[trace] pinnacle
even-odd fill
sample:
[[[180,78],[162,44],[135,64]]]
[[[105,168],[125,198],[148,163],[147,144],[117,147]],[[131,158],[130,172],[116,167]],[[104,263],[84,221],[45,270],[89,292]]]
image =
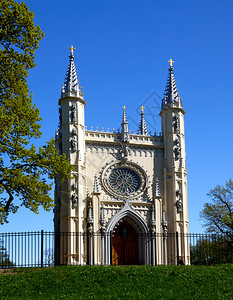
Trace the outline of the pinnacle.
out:
[[[129,127],[126,114],[126,108],[124,105],[123,110],[123,116],[121,126],[121,130],[122,142],[129,142],[130,138],[129,129]]]
[[[74,61],[74,57],[72,50],[69,56],[69,62],[68,69],[67,69],[65,81],[62,87],[62,97],[67,96],[74,96],[79,97],[77,96],[82,96],[81,89],[80,90],[78,79]]]
[[[94,185],[93,192],[95,193],[99,193],[99,191],[98,180],[96,175],[95,173],[94,180]]]
[[[145,119],[145,114],[143,109],[142,108],[141,114],[141,118],[139,126],[139,130],[138,131],[140,135],[147,135],[148,133],[148,132]]]
[[[124,105],[123,110],[124,108],[123,113],[122,123],[128,123],[127,118],[125,107],[126,108]]]
[[[182,104],[181,99],[179,95],[175,79],[174,74],[174,69],[171,65],[169,69],[169,74],[165,91],[164,98],[162,101],[162,108],[171,107],[182,107]]]

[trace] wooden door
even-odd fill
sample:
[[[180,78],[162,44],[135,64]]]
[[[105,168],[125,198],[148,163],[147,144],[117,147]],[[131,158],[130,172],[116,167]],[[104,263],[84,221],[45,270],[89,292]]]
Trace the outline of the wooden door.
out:
[[[138,236],[135,230],[128,222],[124,221],[123,222],[118,225],[118,226],[114,228],[114,232],[112,238],[112,264],[115,265],[134,265],[138,264]]]

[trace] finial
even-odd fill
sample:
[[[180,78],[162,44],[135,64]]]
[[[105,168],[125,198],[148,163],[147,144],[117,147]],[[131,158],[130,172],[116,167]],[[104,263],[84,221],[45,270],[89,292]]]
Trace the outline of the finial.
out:
[[[156,177],[155,188],[155,195],[156,197],[160,197],[161,196],[160,193],[159,181],[158,177]]]
[[[88,216],[87,220],[89,224],[92,223],[93,223],[93,217],[92,208],[92,204],[90,200],[88,208]]]
[[[123,116],[121,125],[122,141],[123,142],[129,142],[130,138],[129,128],[126,114],[126,106],[121,107],[124,109],[123,112]],[[120,130],[118,130],[118,133],[120,133]]]
[[[73,45],[71,45],[71,47],[68,48],[71,50],[71,54],[73,55],[73,51],[77,49],[73,47]]]
[[[168,62],[170,63],[170,67],[172,67],[174,62],[171,58]]]
[[[93,192],[95,193],[99,193],[99,189],[97,176],[95,173],[94,178],[94,185]]]
[[[146,124],[144,111],[145,107],[143,105],[139,108],[141,108],[141,119],[140,121],[138,133],[141,135],[147,135],[148,133]]]
[[[143,105],[140,107],[142,112],[144,112],[145,107]]]

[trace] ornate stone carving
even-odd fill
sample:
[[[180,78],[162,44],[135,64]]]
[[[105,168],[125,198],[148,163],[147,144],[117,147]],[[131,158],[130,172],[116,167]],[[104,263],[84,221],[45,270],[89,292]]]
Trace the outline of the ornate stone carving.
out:
[[[151,208],[151,227],[152,233],[155,233],[156,232],[156,228],[155,213],[155,208],[153,205]]]
[[[77,136],[77,128],[75,126],[72,130],[72,134],[73,136]]]
[[[167,238],[168,231],[167,227],[168,223],[167,225],[166,213],[165,208],[163,205],[162,216],[162,225],[165,239],[166,238]]]
[[[73,139],[72,137],[71,142],[71,149],[72,151],[76,151],[77,149],[77,143],[74,137]]]
[[[76,106],[77,105],[73,104],[71,106],[71,121],[73,122],[77,121],[76,116]]]
[[[156,177],[155,184],[155,195],[156,197],[160,197],[161,194],[160,193],[159,181],[158,177]]]
[[[183,212],[182,211],[182,200],[180,198],[176,201],[177,213]]]
[[[176,191],[176,195],[177,201],[175,203],[177,209],[177,213],[183,212],[182,211],[182,193],[180,189],[180,187],[178,191]]]
[[[99,188],[97,176],[95,173],[94,180],[94,185],[93,192],[95,193],[99,193]]]
[[[102,183],[105,190],[111,195],[117,198],[123,199],[128,198],[136,198],[144,192],[147,186],[148,179],[146,174],[144,170],[136,164],[131,162],[123,161],[118,161],[110,164],[107,164],[103,171],[102,176]]]
[[[88,227],[88,231],[91,235],[93,232],[93,219],[92,204],[90,200],[88,208],[88,215],[87,219]]]
[[[74,193],[71,197],[72,203],[72,207],[75,208],[77,207],[78,203],[78,197],[76,193]]]
[[[175,133],[177,131],[179,131],[179,118],[176,114],[174,117],[173,125]]]
[[[121,159],[126,160],[127,160],[127,158],[129,154],[129,145],[124,143],[124,145],[122,142],[120,150]]]
[[[121,208],[121,205],[106,205],[101,207],[104,209],[105,215],[105,219],[107,223]]]
[[[175,150],[174,148],[175,158],[176,160],[180,158],[181,154],[180,142],[180,138],[178,135],[177,138],[175,141]]]

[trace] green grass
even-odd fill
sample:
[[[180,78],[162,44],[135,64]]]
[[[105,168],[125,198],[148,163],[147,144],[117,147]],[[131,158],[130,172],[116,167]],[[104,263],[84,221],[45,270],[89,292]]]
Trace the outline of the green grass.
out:
[[[7,270],[0,275],[0,299],[106,299],[214,299],[233,299],[233,265],[223,265],[221,266],[154,266],[106,266],[58,267],[41,269],[33,268],[15,269],[8,272]]]

